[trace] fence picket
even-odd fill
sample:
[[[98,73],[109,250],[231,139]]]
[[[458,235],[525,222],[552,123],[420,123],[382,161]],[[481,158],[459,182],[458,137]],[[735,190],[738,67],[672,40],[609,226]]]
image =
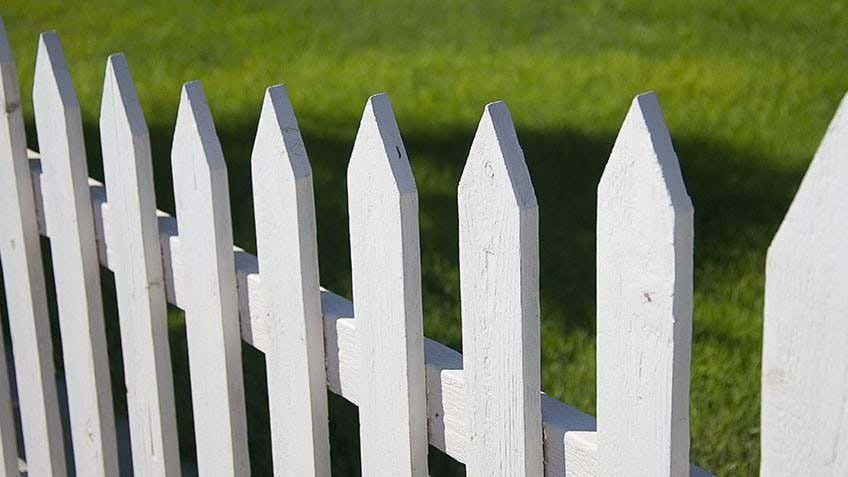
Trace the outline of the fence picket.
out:
[[[848,95],[842,101],[812,161],[786,216],[770,246],[767,257],[764,320],[762,389],[762,446],[761,475],[848,475],[848,412],[848,320],[848,295],[845,288],[845,274],[848,269],[848,228],[848,196],[844,193],[848,180]]]
[[[110,476],[118,474],[118,464],[108,360],[101,297],[99,266],[79,106],[59,40],[55,32],[46,32],[40,38],[36,62],[33,95],[36,128],[38,135],[43,172],[45,217],[50,237],[67,387],[75,465],[79,476]]]
[[[427,476],[427,435],[426,404],[417,189],[388,96],[381,94],[369,98],[357,134],[347,173],[350,229],[353,295],[360,352],[359,410],[362,463],[362,474],[366,476],[399,475]]]
[[[469,476],[508,475],[542,475],[542,430],[540,400],[540,385],[538,209],[534,191],[508,108],[502,101],[486,105],[458,186],[461,302],[462,320],[463,360],[470,439],[466,469]]]
[[[198,470],[200,474],[250,475],[241,356],[241,347],[230,209],[226,165],[209,108],[200,83],[195,81],[183,85],[173,142],[172,161],[177,218],[179,250],[191,278],[181,284],[183,294],[197,450]]]
[[[9,367],[7,360],[8,355],[5,349],[6,342],[2,327],[0,327],[0,476],[10,476],[18,475],[18,453],[15,419],[12,407],[12,392],[8,375]]]
[[[29,160],[27,156],[26,139],[20,105],[21,99],[14,62],[3,24],[0,18],[0,100],[4,106],[0,119],[0,213],[0,244],[10,332],[13,347],[22,431],[29,472],[33,475],[62,477],[67,473],[56,386],[51,333],[48,313],[45,283]]]
[[[693,210],[656,95],[647,92],[635,98],[625,119],[598,187],[597,234],[597,392],[598,463],[600,475],[689,475],[689,370],[691,338],[693,255]]]
[[[109,57],[105,74],[100,121],[100,133],[107,190],[107,206],[112,218],[110,226],[117,232],[109,243],[110,265],[115,272],[115,278],[127,393],[127,400],[134,472],[140,475],[179,475],[180,469],[167,322],[166,306],[150,147],[147,127],[125,58],[120,53]]]
[[[259,264],[264,298],[273,314],[267,317],[271,339],[265,351],[267,371],[274,469],[276,475],[306,476],[330,476],[327,396],[317,250],[316,226],[311,169],[286,88],[280,85],[269,88],[266,92],[251,161]]]

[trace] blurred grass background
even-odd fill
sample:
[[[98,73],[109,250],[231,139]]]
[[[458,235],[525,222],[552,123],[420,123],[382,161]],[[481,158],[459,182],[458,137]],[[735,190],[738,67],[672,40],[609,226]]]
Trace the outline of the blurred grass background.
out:
[[[169,153],[181,83],[202,79],[228,162],[235,242],[255,253],[249,158],[265,86],[287,84],[313,166],[316,195],[322,285],[350,297],[345,171],[364,102],[371,93],[389,92],[420,191],[425,335],[461,350],[455,188],[484,104],[503,98],[511,109],[540,203],[543,389],[561,400],[592,413],[595,407],[594,289],[595,189],[619,127],[634,94],[652,89],[658,93],[696,211],[695,307],[691,406],[693,463],[722,475],[756,475],[759,457],[759,393],[764,255],[846,85],[844,3],[804,2],[552,1],[397,2],[325,1],[286,3],[250,1],[218,7],[217,2],[73,2],[7,0],[0,8],[17,61],[31,146],[36,146],[30,95],[38,32],[58,29],[82,107],[91,175],[102,179],[97,122],[106,55],[122,50],[127,56],[150,128],[159,208],[173,212]],[[245,350],[252,458],[256,476],[269,472],[263,363],[257,351]],[[358,472],[355,408],[333,398],[334,470],[342,476]],[[182,452],[192,454],[191,422],[183,325],[178,312],[171,315]],[[461,473],[462,469],[433,453],[433,475]],[[116,387],[122,380],[120,359],[114,359]],[[117,323],[108,319],[114,354]]]

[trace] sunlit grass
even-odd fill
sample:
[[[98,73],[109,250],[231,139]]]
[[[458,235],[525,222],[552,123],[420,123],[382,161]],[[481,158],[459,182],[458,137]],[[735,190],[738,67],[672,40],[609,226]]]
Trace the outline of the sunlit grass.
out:
[[[504,98],[511,109],[534,181],[541,210],[543,381],[546,392],[587,411],[594,412],[594,242],[595,186],[632,96],[647,89],[657,90],[696,210],[696,288],[692,383],[692,461],[721,474],[753,475],[758,467],[759,386],[764,253],[846,85],[844,50],[848,34],[840,20],[840,7],[822,2],[609,2],[535,2],[528,7],[506,2],[306,2],[278,7],[264,1],[220,8],[210,2],[176,6],[171,2],[106,2],[71,7],[58,3],[14,0],[0,6],[14,50],[25,97],[30,88],[38,32],[58,29],[82,105],[88,139],[91,175],[102,178],[96,124],[106,56],[114,51],[126,52],[152,133],[159,207],[173,211],[168,154],[180,86],[185,80],[203,80],[229,165],[236,242],[252,251],[255,245],[248,162],[264,87],[279,82],[288,86],[313,165],[316,186],[322,283],[344,295],[350,292],[345,177],[346,162],[367,95],[388,91],[412,162],[420,194],[426,335],[460,349],[455,187],[484,103]],[[31,103],[23,104],[31,126]]]

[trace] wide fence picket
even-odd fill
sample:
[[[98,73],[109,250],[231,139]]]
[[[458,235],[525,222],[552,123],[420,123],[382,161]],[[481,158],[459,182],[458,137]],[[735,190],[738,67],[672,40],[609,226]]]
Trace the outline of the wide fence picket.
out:
[[[625,119],[598,187],[597,257],[597,365],[598,471],[600,475],[687,475],[689,452],[689,373],[693,288],[693,209],[656,96],[652,92],[636,96]]]
[[[178,231],[177,246],[183,259],[182,270],[185,280],[179,283],[185,315],[198,467],[199,474],[250,475],[248,452],[240,336],[227,172],[223,154],[205,96],[199,82],[185,83],[182,89],[172,149],[172,164]]]
[[[100,274],[82,128],[80,110],[58,37],[53,31],[40,36],[35,69],[33,101],[43,172],[43,192],[45,221],[49,234],[56,289],[75,465],[78,475],[95,476],[112,476],[118,473],[118,462],[108,358],[101,300]]]
[[[270,340],[265,350],[274,466],[275,475],[306,476],[328,476],[330,472],[330,459],[326,381],[318,265],[316,222],[311,169],[286,88],[280,85],[269,88],[266,92],[251,160],[259,269],[262,278],[264,299],[273,314],[267,317]]]
[[[62,477],[67,473],[55,377],[53,350],[47,304],[46,290],[29,160],[27,156],[26,139],[21,111],[21,98],[14,61],[3,24],[0,19],[0,102],[3,106],[0,117],[0,254],[2,261],[10,333],[13,346],[19,409],[28,470],[31,475]],[[2,423],[4,435],[10,431],[14,439],[13,427]]]
[[[509,111],[503,101],[486,105],[458,187],[460,279],[466,406],[470,442],[465,468],[470,476],[508,475],[517,476],[533,476],[542,474],[542,432],[539,394],[541,389],[540,382],[538,209],[535,194]]]
[[[366,476],[397,475],[427,476],[427,426],[417,190],[408,159],[388,97],[382,94],[370,97],[364,111],[351,156],[347,174],[349,206],[353,300],[357,315],[357,335],[360,364],[360,379],[358,384],[362,474]]]
[[[114,271],[127,393],[127,404],[131,439],[133,471],[140,475],[179,475],[180,468],[167,321],[167,316],[150,147],[147,128],[124,56],[117,54],[109,57],[106,69],[101,107],[100,124],[103,164],[107,188],[107,201],[105,211],[111,218],[109,262]]]
[[[764,320],[762,386],[761,448],[761,475],[848,475],[848,324],[848,290],[845,283],[848,265],[848,196],[846,189],[848,179],[848,95],[842,101],[813,159],[787,214],[771,244],[767,255]]]

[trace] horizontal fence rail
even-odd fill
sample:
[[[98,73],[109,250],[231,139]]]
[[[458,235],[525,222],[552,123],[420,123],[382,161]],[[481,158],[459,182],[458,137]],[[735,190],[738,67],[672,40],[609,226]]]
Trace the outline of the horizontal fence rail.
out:
[[[18,456],[32,475],[64,476],[73,464],[77,475],[117,475],[119,466],[98,264],[114,272],[126,383],[133,472],[143,476],[181,474],[165,303],[184,309],[199,473],[250,474],[241,356],[242,340],[266,356],[274,474],[324,476],[330,473],[327,388],[359,407],[362,475],[426,475],[429,444],[465,464],[469,476],[710,475],[689,463],[689,399],[693,298],[693,208],[657,98],[652,92],[637,96],[631,104],[598,187],[597,230],[597,419],[541,392],[538,201],[509,110],[502,101],[485,106],[458,188],[460,287],[464,355],[423,336],[418,195],[409,160],[387,95],[373,95],[366,103],[347,172],[353,292],[353,302],[320,287],[312,171],[286,88],[279,85],[266,90],[251,160],[258,258],[233,245],[226,163],[200,82],[183,84],[172,149],[176,218],[156,209],[149,135],[125,57],[117,53],[107,60],[99,124],[106,185],[88,177],[79,106],[57,34],[48,31],[39,40],[33,99],[40,152],[27,151],[15,68],[3,25],[0,21],[0,244],[12,350],[0,357],[0,476],[18,473]],[[841,275],[848,266],[845,230],[848,214],[844,192],[848,115],[843,102],[768,253],[763,363],[762,472],[769,475],[848,473],[848,385],[846,301]],[[39,234],[50,238],[70,418],[71,454],[64,449]],[[24,450],[15,441],[13,395],[17,396]],[[14,357],[16,395],[6,374],[8,358]]]

